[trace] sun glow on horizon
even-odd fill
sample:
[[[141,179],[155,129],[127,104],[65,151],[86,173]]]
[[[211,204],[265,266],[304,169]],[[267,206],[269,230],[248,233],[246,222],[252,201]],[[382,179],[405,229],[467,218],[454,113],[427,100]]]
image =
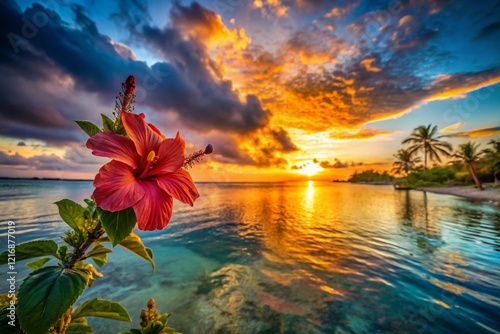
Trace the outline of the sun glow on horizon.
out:
[[[310,177],[322,171],[324,169],[317,164],[311,163],[309,163],[305,165],[302,168],[297,170],[298,173],[309,176]]]

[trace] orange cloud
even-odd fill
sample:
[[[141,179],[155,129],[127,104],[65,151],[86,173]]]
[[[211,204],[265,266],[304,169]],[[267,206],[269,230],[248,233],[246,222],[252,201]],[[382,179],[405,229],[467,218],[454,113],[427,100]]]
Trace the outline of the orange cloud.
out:
[[[380,72],[381,70],[380,68],[373,66],[372,67],[373,62],[377,59],[373,58],[368,58],[361,61],[361,65],[363,65],[367,71],[372,72]]]
[[[285,16],[288,10],[288,8],[280,1],[282,0],[254,0],[253,5],[256,8],[260,9],[263,15],[264,14],[265,15],[269,13],[272,13],[279,17]]]
[[[406,25],[410,23],[414,20],[413,16],[409,15],[405,15],[400,19],[398,23],[398,27],[400,27]]]
[[[394,133],[394,131],[388,131],[378,130],[374,128],[359,128],[357,129],[351,129],[335,130],[330,133],[331,139],[342,140],[356,140],[369,139],[375,137],[377,137]]]
[[[474,138],[487,137],[493,136],[500,135],[500,126],[496,126],[494,127],[488,127],[476,129],[468,131],[459,132],[455,135]]]
[[[456,123],[443,128],[440,130],[438,131],[441,133],[453,133],[457,132],[455,130],[459,128],[464,126],[465,124],[465,122],[458,122],[460,123]]]

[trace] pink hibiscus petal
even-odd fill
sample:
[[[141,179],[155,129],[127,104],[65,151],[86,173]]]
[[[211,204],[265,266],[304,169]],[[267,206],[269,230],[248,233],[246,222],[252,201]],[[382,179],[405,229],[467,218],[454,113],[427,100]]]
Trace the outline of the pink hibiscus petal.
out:
[[[166,193],[184,203],[193,206],[194,202],[199,196],[197,189],[194,184],[188,171],[181,169],[162,178],[157,178],[156,180],[158,184]]]
[[[136,179],[134,175],[131,167],[124,163],[113,160],[101,168],[95,178],[94,183],[95,188],[93,195],[97,205],[105,210],[113,212],[123,210],[132,206],[144,197],[145,193],[145,189],[141,185]]]
[[[148,173],[148,177],[161,175],[167,173],[172,173],[180,169],[184,163],[186,153],[185,148],[185,142],[180,136],[178,132],[176,138],[172,139],[171,138],[163,140],[159,147],[157,154],[158,160],[154,168]]]
[[[130,113],[122,113],[122,121],[127,134],[135,145],[137,152],[143,157],[147,157],[150,151],[157,151],[158,147],[163,140],[161,136],[152,129],[142,117],[136,114]]]
[[[166,193],[159,187],[155,181],[140,182],[145,192],[144,197],[133,206],[134,211],[136,215],[139,229],[148,231],[157,230],[161,230],[166,227],[170,220],[172,214],[173,204],[173,198]]]
[[[138,158],[137,152],[133,142],[128,138],[108,131],[95,134],[95,135],[88,139],[86,144],[87,148],[92,149],[92,155],[110,158],[124,163],[135,169],[138,167],[136,162]]]

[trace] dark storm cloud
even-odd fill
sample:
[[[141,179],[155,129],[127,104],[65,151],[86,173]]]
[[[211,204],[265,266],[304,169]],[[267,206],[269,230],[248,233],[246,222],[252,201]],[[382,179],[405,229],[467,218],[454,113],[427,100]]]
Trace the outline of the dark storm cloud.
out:
[[[166,58],[150,67],[145,63],[123,55],[123,46],[118,47],[110,38],[99,33],[95,23],[85,15],[81,6],[75,5],[71,7],[76,16],[76,28],[63,21],[58,14],[36,3],[23,13],[14,1],[4,1],[0,6],[1,35],[6,36],[1,43],[0,68],[3,74],[0,78],[0,120],[5,124],[0,130],[1,135],[23,138],[34,138],[62,144],[83,140],[72,120],[77,119],[97,119],[94,105],[102,104],[111,106],[122,81],[130,74],[135,74],[138,84],[138,100],[142,107],[149,106],[160,112],[165,111],[177,113],[180,123],[199,131],[215,129],[232,133],[245,134],[267,125],[271,113],[263,109],[259,99],[253,95],[247,95],[241,103],[230,81],[216,80],[211,73],[216,73],[216,67],[203,44],[194,38],[186,40],[174,25],[160,29],[144,25],[140,30],[141,41],[159,48]],[[172,14],[175,22],[198,20],[202,9],[198,6],[184,7],[176,5]],[[92,106],[88,104],[86,93],[96,93],[97,99]],[[69,85],[65,95],[58,91],[58,85]],[[81,95],[71,94],[73,90]]]
[[[215,149],[211,156],[211,159],[217,162],[234,164],[239,165],[255,165],[256,163],[246,152],[238,147],[238,143],[234,138],[222,137],[212,137],[211,142]]]
[[[281,149],[280,150],[284,152],[290,152],[298,150],[298,148],[292,141],[287,131],[284,129],[280,127],[280,128],[273,129],[272,128],[271,133],[275,140],[281,145]]]
[[[121,0],[117,2],[117,11],[110,15],[110,19],[114,21],[119,27],[123,27],[131,31],[135,30],[139,26],[152,19],[149,14],[147,3],[136,0]]]
[[[145,25],[138,29],[135,38],[152,49],[160,53],[163,58],[169,61],[170,65],[163,63],[156,64],[158,71],[171,73],[167,80],[162,81],[159,88],[153,91],[149,96],[148,103],[158,109],[168,107],[178,110],[183,122],[191,128],[202,131],[206,129],[215,128],[220,130],[237,132],[243,134],[266,126],[269,120],[270,114],[269,110],[264,110],[259,99],[254,95],[247,95],[242,103],[233,89],[231,81],[222,80],[221,72],[218,66],[211,58],[207,47],[203,42],[209,37],[219,32],[222,28],[216,14],[194,3],[187,7],[182,6],[178,3],[174,3],[170,15],[172,25],[161,28]],[[188,30],[194,34],[185,35]]]

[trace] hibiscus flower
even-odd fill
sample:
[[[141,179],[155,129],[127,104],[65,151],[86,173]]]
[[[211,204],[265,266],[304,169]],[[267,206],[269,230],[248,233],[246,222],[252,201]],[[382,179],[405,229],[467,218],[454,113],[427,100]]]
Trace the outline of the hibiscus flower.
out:
[[[166,138],[155,127],[154,129],[139,115],[127,112],[121,114],[122,121],[128,137],[109,132],[101,132],[91,137],[87,142],[87,146],[94,155],[113,159],[100,169],[94,180],[95,189],[93,194],[96,204],[103,209],[112,212],[120,211],[132,207],[137,218],[139,230],[160,230],[166,227],[172,216],[173,198],[192,206],[199,194],[190,176],[189,172],[182,168],[186,157],[185,143],[178,133],[175,138]]]

